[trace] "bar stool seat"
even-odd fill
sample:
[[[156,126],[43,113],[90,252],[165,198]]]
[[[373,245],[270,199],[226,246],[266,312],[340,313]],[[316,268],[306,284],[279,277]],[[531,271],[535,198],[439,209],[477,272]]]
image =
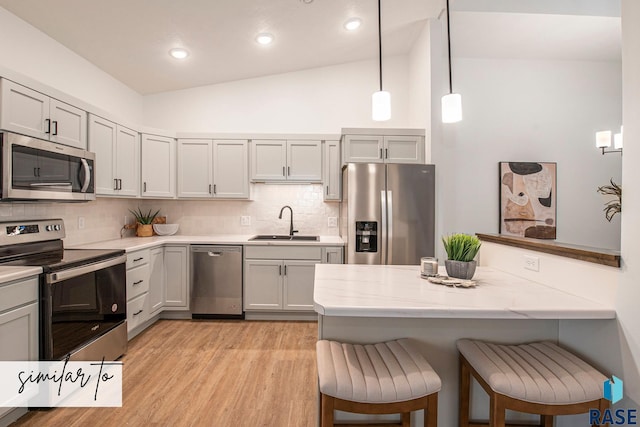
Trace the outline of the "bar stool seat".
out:
[[[541,415],[541,426],[553,426],[553,415],[572,414],[588,412],[590,408],[606,408],[608,403],[603,397],[603,384],[607,377],[575,355],[551,342],[540,342],[518,345],[502,345],[480,341],[463,339],[458,341],[457,345],[460,355],[460,427],[469,426],[469,408],[470,374],[476,379],[489,395],[492,404],[490,426],[505,426],[504,410],[509,409]]]
[[[321,426],[333,426],[333,409],[368,414],[383,414],[402,413],[403,425],[409,425],[409,412],[421,409],[425,410],[425,426],[435,427],[437,423],[437,394],[441,387],[441,380],[426,360],[408,338],[369,345],[356,345],[324,340],[318,341],[316,346],[318,375],[321,398]]]

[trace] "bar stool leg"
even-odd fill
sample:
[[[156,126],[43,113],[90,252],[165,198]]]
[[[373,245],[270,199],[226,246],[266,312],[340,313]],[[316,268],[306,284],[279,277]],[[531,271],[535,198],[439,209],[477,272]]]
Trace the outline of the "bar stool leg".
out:
[[[411,413],[409,412],[405,412],[401,413],[401,423],[402,427],[410,427],[411,425]]]
[[[469,427],[470,407],[470,397],[471,375],[468,363],[464,357],[460,354],[459,359],[460,370],[459,373],[460,376],[459,381],[459,427]]]
[[[553,427],[554,425],[554,417],[551,415],[541,415],[540,418],[540,423],[541,427]]]
[[[434,393],[428,396],[427,401],[427,407],[424,412],[424,427],[437,427],[438,403],[438,393]]]
[[[503,400],[494,393],[490,393],[490,420],[489,427],[505,427],[505,422],[506,410]]]
[[[320,419],[321,423],[321,427],[333,427],[334,423],[334,398],[323,394],[321,396],[321,415]]]

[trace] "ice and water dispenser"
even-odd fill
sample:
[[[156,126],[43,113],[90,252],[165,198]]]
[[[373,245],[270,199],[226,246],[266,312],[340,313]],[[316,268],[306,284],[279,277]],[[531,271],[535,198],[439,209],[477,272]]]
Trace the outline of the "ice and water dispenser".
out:
[[[378,243],[377,222],[373,221],[356,221],[356,234],[355,238],[356,246],[356,252],[377,252]]]

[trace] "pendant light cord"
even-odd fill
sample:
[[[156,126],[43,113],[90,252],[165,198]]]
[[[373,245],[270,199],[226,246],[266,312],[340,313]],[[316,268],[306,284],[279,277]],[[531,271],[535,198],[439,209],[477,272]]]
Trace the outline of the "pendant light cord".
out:
[[[381,31],[381,0],[378,0],[378,30],[379,52],[379,83],[380,91],[382,91],[382,54]]]
[[[446,7],[447,25],[448,59],[449,84],[450,93],[454,93],[452,91],[452,78],[451,55],[451,44],[450,27],[449,4],[449,0],[446,0]]]

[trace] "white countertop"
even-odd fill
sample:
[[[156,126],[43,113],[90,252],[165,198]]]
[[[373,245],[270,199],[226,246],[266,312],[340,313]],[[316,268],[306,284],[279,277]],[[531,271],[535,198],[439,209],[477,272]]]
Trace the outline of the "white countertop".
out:
[[[121,249],[129,252],[144,249],[163,244],[206,244],[235,245],[303,246],[344,246],[343,240],[338,236],[320,236],[320,241],[249,241],[248,239],[255,235],[219,235],[197,236],[180,235],[166,236],[140,237],[129,237],[80,245],[75,247],[86,249]]]
[[[0,266],[0,283],[5,283],[39,275],[43,271],[41,267],[27,266]]]
[[[315,269],[314,304],[315,312],[327,316],[368,317],[512,319],[612,319],[616,317],[614,308],[582,297],[487,267],[478,267],[474,276],[477,286],[473,288],[455,288],[434,284],[420,277],[419,266],[348,265],[328,264],[318,264]],[[441,274],[445,274],[441,266]]]

